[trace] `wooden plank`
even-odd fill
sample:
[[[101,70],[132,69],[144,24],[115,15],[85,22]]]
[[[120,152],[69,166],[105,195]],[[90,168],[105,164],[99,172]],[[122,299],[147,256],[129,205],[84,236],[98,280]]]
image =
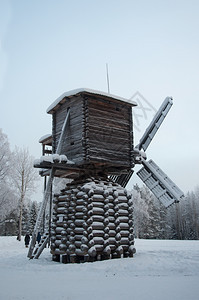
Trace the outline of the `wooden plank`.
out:
[[[113,109],[109,107],[105,108],[106,107],[95,106],[97,107],[89,107],[88,112],[89,117],[96,116],[98,118],[102,117],[102,116],[107,119],[109,118],[117,120],[117,119],[128,120],[129,118],[128,110],[116,111],[113,107]]]

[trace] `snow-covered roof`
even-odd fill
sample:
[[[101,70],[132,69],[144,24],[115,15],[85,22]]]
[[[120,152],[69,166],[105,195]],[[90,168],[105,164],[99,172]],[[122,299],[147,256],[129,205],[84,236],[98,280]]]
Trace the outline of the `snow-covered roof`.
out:
[[[39,139],[39,143],[43,143],[43,142],[52,138],[52,134],[47,134],[43,136]]]
[[[52,113],[58,105],[64,102],[66,100],[63,98],[69,98],[75,95],[83,93],[87,93],[95,95],[101,95],[106,97],[109,98],[124,102],[131,104],[132,106],[136,106],[137,105],[136,102],[129,99],[126,99],[115,95],[100,91],[86,88],[79,88],[81,89],[77,89],[69,91],[64,93],[59,97],[48,107],[47,112],[48,113]]]

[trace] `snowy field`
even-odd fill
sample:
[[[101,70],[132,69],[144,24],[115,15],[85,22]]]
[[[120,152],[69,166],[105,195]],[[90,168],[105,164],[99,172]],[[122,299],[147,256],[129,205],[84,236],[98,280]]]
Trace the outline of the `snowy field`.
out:
[[[50,249],[46,249],[38,260],[30,260],[26,257],[28,249],[24,247],[24,242],[18,242],[15,237],[0,237],[0,299],[27,299],[36,300],[50,299],[58,300],[62,299],[71,300],[75,299],[79,300],[90,299],[99,300],[103,299],[107,300],[128,299],[151,300],[155,299],[160,300],[199,300],[199,241],[136,240],[136,248],[137,252],[133,258],[116,259],[106,261],[82,264],[62,264],[51,261]]]

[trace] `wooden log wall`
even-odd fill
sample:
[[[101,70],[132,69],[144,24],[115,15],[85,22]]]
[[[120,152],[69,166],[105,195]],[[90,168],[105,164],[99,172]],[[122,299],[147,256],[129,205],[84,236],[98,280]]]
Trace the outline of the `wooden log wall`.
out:
[[[109,167],[112,166],[127,168],[133,167],[132,155],[133,147],[132,116],[131,104],[108,100],[101,96],[87,95],[80,95],[68,99],[53,113],[53,151],[55,154],[62,128],[69,106],[70,108],[70,120],[68,128],[67,128],[61,154],[65,154],[68,158],[76,163],[83,164],[91,163],[99,167],[99,162]]]
[[[72,183],[68,184],[64,190],[54,198],[53,221],[51,233],[51,251],[54,260],[61,256],[63,262],[95,261],[95,260],[124,257],[132,257],[135,251],[134,245],[133,226],[133,206],[131,194],[119,185],[104,178],[88,178],[86,179],[75,179]]]
[[[60,154],[65,154],[69,159],[75,162],[82,162],[83,158],[82,133],[84,124],[83,115],[83,103],[82,99],[80,96],[69,99],[67,99],[53,115],[53,149],[55,154],[61,133],[62,127],[67,114],[68,109],[70,108],[69,125],[66,130],[65,137],[62,148],[62,153]]]
[[[85,134],[87,138],[87,158],[92,161],[98,161],[103,162],[109,165],[115,165],[127,167],[132,167],[132,163],[131,154],[133,149],[132,118],[132,113],[131,106],[125,103],[118,103],[113,101],[109,101],[98,97],[90,96],[87,99],[87,128]]]

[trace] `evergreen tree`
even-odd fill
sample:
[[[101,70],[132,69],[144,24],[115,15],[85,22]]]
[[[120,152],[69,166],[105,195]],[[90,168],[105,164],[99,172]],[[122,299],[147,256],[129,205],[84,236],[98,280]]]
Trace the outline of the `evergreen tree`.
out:
[[[134,223],[134,233],[136,238],[144,238],[145,234],[145,229],[146,231],[145,224],[146,224],[149,217],[149,216],[146,203],[145,204],[145,199],[141,198],[141,190],[138,185],[135,185],[134,188],[133,192],[132,190],[133,197],[134,215],[133,213]]]
[[[148,213],[149,217],[146,224],[145,223],[146,228],[145,233],[145,238],[156,239],[157,237],[158,239],[161,232],[160,223],[160,214],[156,198],[153,195],[147,187],[143,186],[141,190],[141,197],[144,199],[147,206]]]
[[[38,211],[38,205],[36,201],[33,201],[30,208],[29,217],[29,233],[30,231],[31,235],[34,230],[35,224],[37,219]]]
[[[24,235],[29,232],[30,228],[28,227],[30,227],[29,220],[30,209],[30,205],[29,203],[25,203],[23,207],[22,218],[22,235]]]
[[[13,166],[12,177],[13,183],[16,189],[16,193],[18,194],[19,204],[18,202],[19,214],[19,229],[18,238],[20,242],[21,240],[22,228],[22,224],[23,212],[24,202],[27,197],[28,193],[32,192],[35,190],[36,184],[35,186],[37,179],[38,181],[38,176],[37,172],[33,167],[33,158],[29,153],[28,149],[20,149],[16,147],[14,152],[13,153]]]
[[[187,193],[186,197],[182,198],[180,202],[173,205],[166,209],[153,195],[148,188],[144,186],[140,188],[138,185],[135,185],[133,190],[134,212],[134,227],[135,237],[140,238],[178,239],[199,239],[199,188],[194,192]]]

